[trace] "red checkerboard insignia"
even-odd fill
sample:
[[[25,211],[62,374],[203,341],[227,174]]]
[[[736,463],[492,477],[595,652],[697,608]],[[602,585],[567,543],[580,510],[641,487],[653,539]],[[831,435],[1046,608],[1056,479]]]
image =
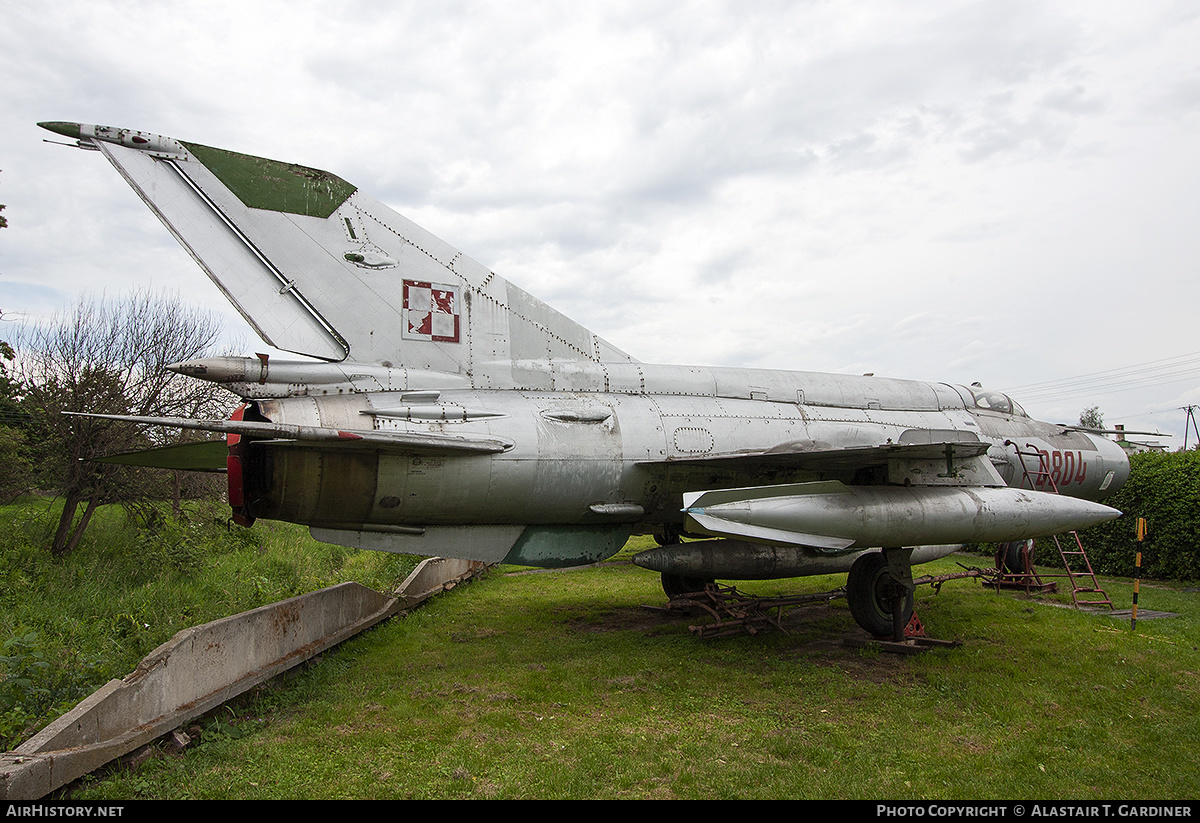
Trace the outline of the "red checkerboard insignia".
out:
[[[460,301],[459,287],[418,281],[403,280],[403,319],[402,338],[407,339],[454,343],[460,342]]]

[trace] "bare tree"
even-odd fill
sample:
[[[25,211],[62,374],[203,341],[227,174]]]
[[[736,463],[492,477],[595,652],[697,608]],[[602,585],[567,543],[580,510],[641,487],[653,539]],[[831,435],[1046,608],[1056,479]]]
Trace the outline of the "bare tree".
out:
[[[98,505],[131,500],[146,493],[145,470],[88,461],[91,457],[178,442],[180,435],[170,430],[143,431],[126,423],[63,415],[67,412],[200,417],[221,416],[232,404],[233,397],[209,382],[187,379],[165,369],[168,364],[214,353],[222,327],[214,314],[182,304],[178,298],[140,292],[120,301],[85,296],[72,311],[55,316],[48,324],[22,326],[15,338],[17,353],[15,363],[25,395],[24,402],[38,414],[40,468],[45,488],[54,488],[64,497],[64,506],[50,550],[59,557],[74,550]]]

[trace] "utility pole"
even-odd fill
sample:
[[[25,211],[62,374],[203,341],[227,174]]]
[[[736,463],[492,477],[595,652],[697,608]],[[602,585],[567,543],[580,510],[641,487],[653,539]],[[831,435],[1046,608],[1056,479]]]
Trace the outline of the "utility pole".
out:
[[[1189,405],[1182,408],[1186,411],[1185,426],[1185,441],[1182,450],[1187,451],[1188,429],[1189,422],[1192,428],[1197,434],[1198,445],[1200,445],[1200,428],[1197,423],[1197,415],[1196,411],[1197,407],[1193,405]]]

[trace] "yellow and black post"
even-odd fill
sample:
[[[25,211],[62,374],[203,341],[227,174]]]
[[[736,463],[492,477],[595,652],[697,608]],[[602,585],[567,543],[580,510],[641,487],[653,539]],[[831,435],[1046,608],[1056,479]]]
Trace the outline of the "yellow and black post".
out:
[[[1131,630],[1136,630],[1136,626],[1138,603],[1138,598],[1142,553],[1140,550],[1136,552],[1134,581],[1133,588],[1133,600],[1131,616]],[[1146,522],[1145,518],[1138,518],[1137,523],[1136,532],[1137,540],[1139,544],[1144,541],[1146,532]]]

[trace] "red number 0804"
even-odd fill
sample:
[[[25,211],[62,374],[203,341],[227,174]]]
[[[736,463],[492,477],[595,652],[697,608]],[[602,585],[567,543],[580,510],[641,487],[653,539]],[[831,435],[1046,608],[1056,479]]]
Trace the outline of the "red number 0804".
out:
[[[1082,484],[1086,478],[1087,464],[1080,451],[1064,451],[1054,450],[1049,452],[1040,450],[1042,461],[1042,471],[1047,473],[1039,474],[1035,485],[1039,488],[1043,487],[1048,479],[1057,489],[1072,483]]]

